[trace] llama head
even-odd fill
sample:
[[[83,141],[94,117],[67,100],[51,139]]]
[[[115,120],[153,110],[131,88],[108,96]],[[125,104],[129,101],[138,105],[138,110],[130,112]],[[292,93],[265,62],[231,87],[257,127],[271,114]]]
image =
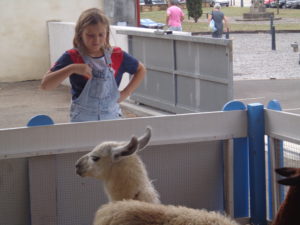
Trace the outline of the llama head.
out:
[[[128,142],[104,142],[95,147],[92,151],[83,156],[77,161],[75,166],[77,174],[83,177],[88,176],[92,177],[103,178],[106,171],[111,169],[114,165],[132,155],[136,152],[143,149],[149,143],[151,136],[151,128],[147,126],[145,134],[138,138],[136,136],[132,136]]]
[[[285,167],[283,168],[279,168],[275,170],[279,175],[286,177],[287,178],[285,178],[278,180],[279,185],[280,184],[293,186],[298,185],[300,185],[300,168],[293,168]]]

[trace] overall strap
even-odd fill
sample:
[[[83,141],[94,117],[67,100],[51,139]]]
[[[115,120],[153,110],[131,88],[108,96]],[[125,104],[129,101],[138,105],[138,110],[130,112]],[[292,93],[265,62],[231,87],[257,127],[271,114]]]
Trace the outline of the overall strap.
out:
[[[119,47],[115,47],[112,49],[111,56],[111,67],[113,68],[114,72],[114,73],[115,78],[121,65],[123,61],[123,58],[124,54],[121,48]]]
[[[114,70],[114,76],[116,77],[118,71],[123,61],[123,58],[124,54],[121,48],[119,47],[115,47],[110,50],[105,50],[104,55],[106,63]],[[83,58],[80,54],[78,50],[74,48],[67,51],[69,54],[73,63],[84,63],[84,59]]]
[[[70,56],[72,61],[74,62],[72,63],[84,63],[84,61],[82,57],[77,49],[71,49],[66,52],[68,52]]]
[[[70,56],[73,63],[83,64],[85,63],[83,58],[80,54],[78,50],[78,49],[73,48],[73,49],[68,50],[67,52]],[[82,75],[85,79],[89,79],[87,75]]]

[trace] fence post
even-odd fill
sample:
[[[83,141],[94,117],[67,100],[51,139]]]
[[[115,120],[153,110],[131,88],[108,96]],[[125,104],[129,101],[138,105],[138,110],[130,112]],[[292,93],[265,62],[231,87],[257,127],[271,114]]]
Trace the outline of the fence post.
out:
[[[276,45],[275,30],[275,26],[272,26],[271,28],[272,42],[272,50],[276,50]]]
[[[273,23],[273,15],[271,15],[270,18],[270,25],[271,41],[271,46],[272,50],[276,50],[276,46],[275,33],[275,27]]]
[[[233,160],[234,164],[233,167],[234,171],[233,174],[234,182],[233,186],[234,190],[234,218],[245,217],[249,217],[249,197],[248,199],[249,193],[249,167],[248,160],[249,162],[248,153],[248,141],[247,137],[244,138],[234,138],[233,142],[234,148],[233,152],[234,152]],[[236,101],[230,101],[224,105],[223,110],[224,111],[242,110],[246,110],[246,106],[242,102]]]
[[[28,121],[27,126],[29,127],[40,126],[53,125],[54,123],[54,122],[51,117],[50,117],[46,115],[37,115],[33,117]]]
[[[226,39],[229,39],[229,28],[227,28],[225,36]]]
[[[247,104],[248,126],[249,150],[249,157],[250,191],[250,213],[251,217],[250,222],[254,225],[267,225],[266,214],[266,192],[265,167],[264,134],[264,106],[259,103]]]
[[[269,199],[269,203],[268,201],[269,209],[269,218],[271,221],[274,217],[273,212],[274,211],[272,202],[274,201],[273,196],[273,190],[272,186],[273,182],[277,182],[272,179],[272,173],[275,171],[271,171],[271,152],[270,141],[270,137],[268,137],[268,175],[269,179],[268,188],[269,195],[268,193]],[[280,103],[276,100],[272,100],[268,103],[267,108],[270,109],[278,111],[282,111],[282,109]],[[279,159],[279,166],[282,167],[283,165],[283,141],[279,141],[279,153],[278,151]],[[284,189],[281,185],[279,189],[280,195],[280,197],[279,201],[281,202],[283,200],[284,196],[283,195]]]

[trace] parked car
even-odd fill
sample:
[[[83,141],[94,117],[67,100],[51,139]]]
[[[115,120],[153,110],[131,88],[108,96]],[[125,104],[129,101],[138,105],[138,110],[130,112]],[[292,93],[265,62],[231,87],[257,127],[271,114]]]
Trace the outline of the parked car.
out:
[[[167,3],[163,0],[152,0],[152,4],[165,4]]]
[[[157,29],[164,29],[162,28],[166,25],[162,23],[158,23],[150,19],[144,18],[146,19],[140,19],[140,27],[148,28]]]
[[[286,6],[285,4],[286,8],[291,8],[292,4],[292,1],[294,0],[288,0],[290,1],[286,1]]]
[[[274,2],[276,5],[276,1],[274,0],[264,0],[264,4],[266,8],[268,8],[272,5],[270,4]]]
[[[279,0],[278,4],[279,6],[279,8],[285,8],[286,2],[286,0]],[[270,8],[277,8],[277,1],[274,1],[270,3]]]
[[[164,0],[140,0],[140,5],[146,5],[144,4],[149,5],[154,4],[152,5],[159,4],[166,4],[166,1]]]
[[[144,5],[147,5],[152,4],[152,0],[141,0],[143,1],[140,0],[140,5],[142,1],[143,6]]]
[[[225,6],[228,7],[229,5],[229,0],[211,0],[209,4],[210,4],[210,7],[212,7],[217,3],[221,5],[221,6]]]
[[[300,0],[296,0],[293,5],[292,8],[299,9],[300,9]]]
[[[286,8],[291,8],[295,9],[300,8],[300,0],[287,0],[286,5],[285,4]]]

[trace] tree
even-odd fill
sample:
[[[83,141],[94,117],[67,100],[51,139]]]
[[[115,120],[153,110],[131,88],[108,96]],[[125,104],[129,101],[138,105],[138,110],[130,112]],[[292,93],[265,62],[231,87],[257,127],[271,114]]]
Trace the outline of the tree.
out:
[[[191,16],[194,20],[196,24],[198,20],[202,15],[202,0],[186,0],[186,4],[188,12],[188,17],[190,18]]]

